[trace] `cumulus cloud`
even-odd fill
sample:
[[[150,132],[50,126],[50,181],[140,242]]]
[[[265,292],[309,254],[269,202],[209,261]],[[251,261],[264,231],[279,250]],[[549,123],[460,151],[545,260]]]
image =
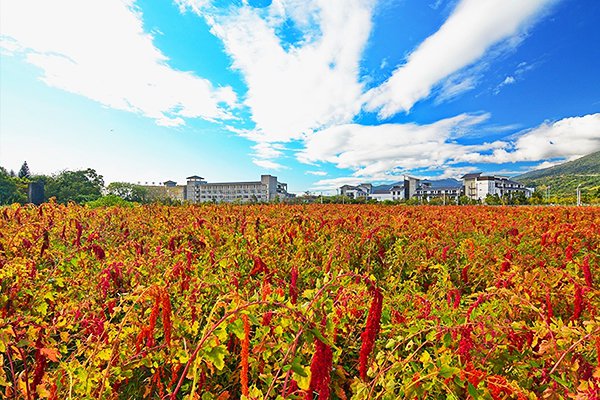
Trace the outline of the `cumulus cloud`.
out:
[[[387,124],[372,126],[353,124],[340,125],[319,131],[306,138],[305,147],[298,155],[299,161],[307,163],[322,162],[329,162],[340,168],[354,170],[357,177],[381,177],[396,169],[408,170],[443,165],[465,151],[465,147],[450,141],[459,136],[470,127],[486,120],[488,115],[473,115],[463,114],[452,118],[444,119],[428,125],[409,124]],[[477,147],[478,150],[491,145],[487,144]]]
[[[2,40],[0,44],[13,54],[22,54],[28,62],[40,68],[43,73],[42,80],[48,85],[87,97],[111,108],[133,112],[155,119],[158,124],[166,126],[184,125],[184,118],[201,118],[209,120],[230,118],[229,111],[237,102],[236,93],[229,87],[215,87],[208,81],[189,72],[179,71],[169,67],[167,57],[154,46],[152,36],[144,31],[141,12],[134,6],[133,0],[98,0],[90,1],[68,0],[44,1],[22,0],[7,0],[2,3],[0,18]]]
[[[416,102],[430,95],[433,88],[445,78],[480,59],[493,45],[518,35],[546,5],[550,4],[554,0],[462,0],[440,29],[424,41],[408,57],[406,63],[397,68],[389,79],[380,86],[369,91],[365,96],[367,110],[378,111],[381,118],[387,118],[400,111],[409,111]],[[462,90],[469,87],[471,82],[467,80],[454,90]]]
[[[244,103],[249,107],[252,119],[256,126],[252,134],[253,140],[264,142],[283,142],[302,138],[303,134],[315,129],[348,122],[360,111],[363,88],[359,78],[361,56],[371,31],[374,0],[352,0],[344,2],[325,0],[274,0],[270,6],[265,8],[255,8],[246,6],[221,9],[198,0],[178,0],[179,6],[192,10],[207,20],[213,34],[220,38],[233,61],[232,67],[241,72],[248,88]],[[290,44],[280,39],[280,31],[285,24],[295,26],[302,38]]]
[[[456,178],[465,173],[474,171],[478,167],[464,163],[494,164],[555,159],[572,159],[600,150],[600,113],[578,117],[567,118],[551,123],[545,123],[531,130],[523,131],[504,140],[472,145],[461,144],[454,140],[470,130],[477,130],[479,124],[486,120],[489,115],[473,115],[463,114],[427,125],[407,124],[385,124],[374,126],[351,124],[333,127],[317,132],[307,140],[305,149],[298,154],[299,161],[308,163],[321,162],[331,163],[339,168],[353,170],[352,176],[319,180],[314,187],[330,189],[340,184],[354,184],[365,181],[392,181],[400,179],[403,174],[411,174],[418,169],[420,178]]]
[[[565,118],[555,122],[547,122],[533,129],[519,134],[515,140],[508,142],[504,148],[498,148],[488,155],[474,155],[468,159],[473,162],[502,163],[529,161],[539,161],[560,158],[573,159],[600,150],[600,113],[576,117]]]
[[[266,159],[278,158],[283,155],[284,146],[280,144],[274,143],[259,143],[251,147],[254,152],[253,154],[259,158]]]

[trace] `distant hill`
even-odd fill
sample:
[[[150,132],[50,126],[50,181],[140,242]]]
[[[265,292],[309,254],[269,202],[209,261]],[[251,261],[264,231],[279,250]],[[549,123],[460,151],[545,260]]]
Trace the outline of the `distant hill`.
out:
[[[585,192],[591,193],[600,190],[600,151],[599,151],[569,162],[564,163],[551,167],[533,171],[512,178],[530,187],[550,186],[551,194],[561,196],[574,196],[577,186],[581,184],[581,188]]]

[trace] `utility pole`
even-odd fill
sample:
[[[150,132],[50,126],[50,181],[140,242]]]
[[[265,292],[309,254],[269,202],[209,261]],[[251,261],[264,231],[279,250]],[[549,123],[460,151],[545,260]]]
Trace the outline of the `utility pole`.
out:
[[[580,189],[581,185],[580,183],[577,187],[576,191],[577,199],[577,206],[581,206],[581,191]]]

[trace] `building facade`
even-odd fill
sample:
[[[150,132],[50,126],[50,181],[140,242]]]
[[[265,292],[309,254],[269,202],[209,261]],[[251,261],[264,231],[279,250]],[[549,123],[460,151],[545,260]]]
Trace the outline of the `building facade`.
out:
[[[457,203],[459,198],[463,193],[463,187],[461,182],[453,179],[445,179],[447,180],[435,181],[425,180],[420,183],[416,190],[415,197],[423,201],[430,201],[435,198],[441,199],[444,204],[453,204]]]
[[[411,198],[415,195],[419,181],[419,179],[405,175],[403,181],[400,181],[391,185],[383,185],[374,187],[372,184],[367,183],[363,183],[356,186],[346,185],[340,187],[340,195],[355,199],[363,198],[369,200],[375,200],[379,201],[390,200],[405,200]]]
[[[345,185],[340,188],[340,194],[355,199],[361,198],[380,201],[390,200],[395,201],[415,198],[424,201],[429,201],[435,198],[441,199],[443,203],[448,204],[458,203],[460,196],[466,195],[469,199],[483,201],[489,195],[507,196],[511,197],[522,194],[529,198],[532,193],[532,189],[526,187],[522,184],[503,176],[487,175],[481,173],[465,174],[461,181],[454,179],[430,180],[422,180],[405,175],[403,180],[390,185],[374,186],[365,182],[357,186]]]
[[[287,184],[277,180],[277,177],[270,175],[261,175],[261,181],[237,182],[227,182],[209,183],[202,177],[194,175],[187,178],[187,183],[186,188],[187,196],[186,200],[192,203],[215,202],[265,202],[292,197],[287,191]]]
[[[507,177],[491,175],[482,175],[482,173],[473,173],[462,176],[464,189],[464,193],[469,199],[476,200],[484,200],[489,195],[496,195],[500,197],[507,196],[511,197],[518,194],[522,194],[526,197],[531,197],[532,191],[524,185],[518,182],[511,180]]]
[[[361,198],[368,199],[372,192],[373,188],[372,184],[367,183],[363,183],[356,186],[348,185],[343,185],[340,189],[340,195],[348,197],[354,199],[359,199]]]

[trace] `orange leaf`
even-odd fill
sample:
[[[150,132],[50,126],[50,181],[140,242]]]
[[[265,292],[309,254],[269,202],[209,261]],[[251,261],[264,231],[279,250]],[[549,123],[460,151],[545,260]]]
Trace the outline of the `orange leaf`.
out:
[[[60,357],[60,352],[56,349],[47,348],[43,348],[39,351],[53,362],[57,362]]]

